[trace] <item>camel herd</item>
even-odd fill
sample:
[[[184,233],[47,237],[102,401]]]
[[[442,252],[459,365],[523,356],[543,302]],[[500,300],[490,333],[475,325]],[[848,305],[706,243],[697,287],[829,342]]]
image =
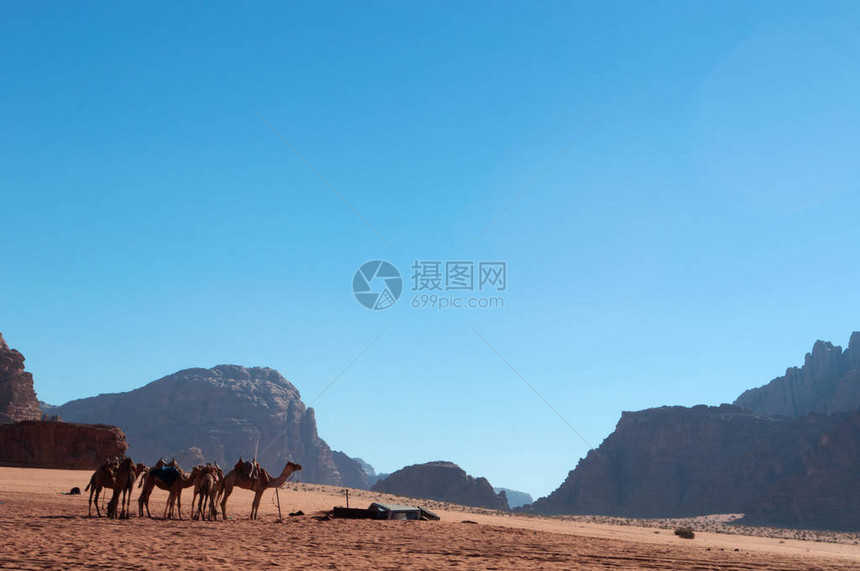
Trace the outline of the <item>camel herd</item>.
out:
[[[143,488],[138,498],[138,515],[152,517],[149,511],[149,499],[155,487],[168,491],[169,495],[165,509],[165,518],[171,518],[175,515],[182,520],[181,495],[184,488],[194,487],[191,514],[192,519],[216,520],[218,515],[216,506],[220,503],[222,519],[227,519],[226,504],[229,497],[235,487],[254,491],[254,497],[251,509],[251,519],[256,519],[261,497],[266,489],[280,487],[292,473],[302,469],[301,465],[288,461],[279,477],[274,478],[254,460],[245,462],[240,458],[232,470],[225,475],[217,463],[196,466],[189,472],[184,472],[173,458],[169,463],[161,459],[151,468],[143,464],[136,464],[128,457],[109,459],[94,472],[85,490],[89,490],[88,513],[91,518],[93,502],[100,518],[99,497],[103,489],[111,489],[113,493],[107,507],[107,518],[130,518],[132,492],[136,481],[140,478],[138,487]]]

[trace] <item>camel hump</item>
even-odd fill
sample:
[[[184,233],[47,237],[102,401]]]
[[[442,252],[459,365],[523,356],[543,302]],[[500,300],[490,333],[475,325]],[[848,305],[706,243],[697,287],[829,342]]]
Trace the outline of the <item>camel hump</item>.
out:
[[[240,458],[236,465],[234,467],[237,477],[242,480],[247,481],[254,480],[260,477],[262,469],[256,461],[256,459],[245,461]]]

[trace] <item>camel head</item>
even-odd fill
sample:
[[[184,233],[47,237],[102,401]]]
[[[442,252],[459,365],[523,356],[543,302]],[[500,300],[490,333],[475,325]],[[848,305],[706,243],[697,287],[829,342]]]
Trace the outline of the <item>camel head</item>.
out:
[[[300,464],[289,461],[287,464],[287,468],[294,472],[294,471],[298,471],[302,470],[302,466]]]

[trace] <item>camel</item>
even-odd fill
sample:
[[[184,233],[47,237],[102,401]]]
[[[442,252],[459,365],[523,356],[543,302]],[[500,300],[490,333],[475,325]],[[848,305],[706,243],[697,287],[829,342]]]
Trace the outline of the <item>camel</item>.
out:
[[[167,503],[167,518],[170,519],[173,517],[174,504],[176,507],[179,519],[182,520],[181,511],[181,491],[185,488],[196,486],[204,474],[204,466],[197,466],[193,468],[191,473],[181,473],[179,477],[169,488],[169,495]]]
[[[148,517],[152,517],[149,508],[149,501],[152,491],[156,486],[169,492],[168,502],[165,509],[165,517],[172,517],[174,503],[178,503],[179,511],[179,516],[181,520],[181,490],[194,484],[199,472],[199,468],[195,468],[191,474],[187,474],[177,467],[166,464],[147,471],[146,475],[138,486],[143,488],[138,500],[139,508],[139,516],[143,516],[145,510]]]
[[[255,491],[251,509],[250,519],[257,519],[259,504],[265,489],[281,487],[293,472],[301,470],[301,465],[288,461],[279,478],[272,478],[264,468],[257,466],[255,462],[243,462],[241,458],[234,468],[227,474],[219,487],[220,501],[223,519],[226,520],[226,503],[234,487]]]
[[[192,500],[192,519],[217,520],[216,500],[218,483],[223,479],[223,471],[218,467],[216,462],[216,466],[208,465],[202,468],[200,476],[195,484],[195,497],[199,496],[196,515],[194,511],[194,500]],[[204,509],[208,508],[208,514]]]
[[[192,519],[199,519],[199,513],[195,516],[195,505],[205,505],[206,499],[202,499],[198,502],[198,496],[202,494],[204,485],[207,487],[207,493],[211,495],[212,504],[217,500],[218,487],[220,483],[224,478],[223,470],[218,466],[217,461],[214,464],[208,463],[204,466],[198,466],[203,471],[195,483],[192,500]],[[207,478],[207,474],[211,474],[212,478],[212,482]]]
[[[91,517],[93,498],[95,495],[95,505],[98,517],[101,517],[98,502],[100,493],[103,488],[114,488],[116,483],[116,472],[119,467],[120,462],[119,458],[111,458],[100,466],[94,473],[85,489],[90,491],[88,506],[88,517]]]
[[[117,503],[121,494],[122,498],[121,508],[119,517],[124,519],[129,517],[131,500],[134,483],[138,475],[146,471],[147,467],[143,463],[134,464],[130,457],[125,457],[120,463],[116,470],[113,488],[113,494],[108,505],[108,510],[107,514],[109,518],[113,518],[117,517]]]

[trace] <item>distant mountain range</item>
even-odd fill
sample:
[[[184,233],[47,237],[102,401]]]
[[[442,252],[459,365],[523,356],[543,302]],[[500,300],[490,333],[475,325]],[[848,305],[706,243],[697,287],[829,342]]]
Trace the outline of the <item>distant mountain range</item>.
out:
[[[494,491],[497,493],[505,492],[507,498],[508,504],[511,509],[517,508],[525,505],[530,504],[534,501],[530,494],[506,488],[494,487]]]
[[[789,368],[784,376],[740,396],[734,405],[660,408],[624,413],[615,430],[596,450],[591,450],[556,491],[524,509],[542,514],[596,514],[635,517],[673,517],[723,513],[746,513],[745,523],[860,531],[860,386],[860,333],[853,333],[847,350],[822,341],[816,342],[801,368]]]
[[[794,367],[764,386],[744,392],[733,405],[659,408],[623,413],[614,432],[580,462],[555,492],[532,503],[530,495],[492,487],[486,479],[470,476],[450,461],[408,466],[391,474],[378,474],[367,462],[333,450],[318,436],[314,411],[304,405],[296,388],[274,369],[231,365],[183,370],[128,392],[99,395],[54,407],[37,401],[32,378],[23,368],[24,357],[0,340],[0,424],[40,418],[43,412],[70,422],[116,425],[125,430],[132,458],[151,464],[161,457],[175,457],[186,466],[212,460],[229,467],[240,457],[255,458],[272,471],[289,459],[302,463],[301,481],[374,490],[498,509],[516,508],[530,513],[615,515],[634,517],[671,517],[744,512],[746,523],[860,531],[860,366],[860,333],[853,333],[846,350],[823,341],[816,342],[801,367]],[[49,460],[53,453],[48,441],[37,443]],[[69,428],[45,429],[34,424],[33,435]],[[17,448],[6,455],[27,456]]]

